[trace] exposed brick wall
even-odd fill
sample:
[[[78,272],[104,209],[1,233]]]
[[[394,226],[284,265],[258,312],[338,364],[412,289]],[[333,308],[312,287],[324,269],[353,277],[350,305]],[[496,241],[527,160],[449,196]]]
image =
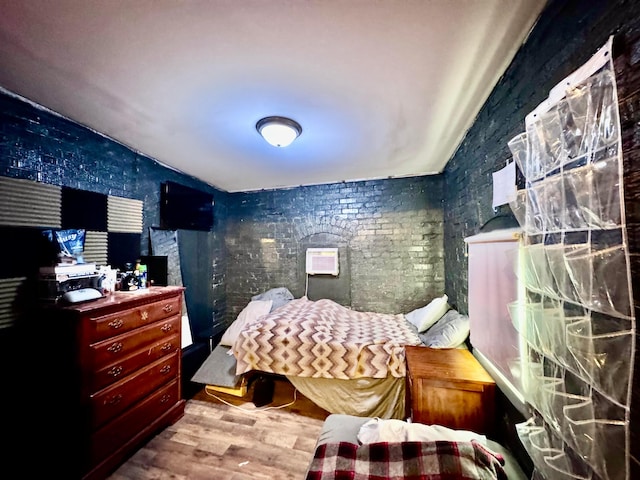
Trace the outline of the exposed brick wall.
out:
[[[300,241],[314,233],[331,233],[349,241],[350,249],[352,307],[374,311],[399,312],[414,308],[443,293],[444,286],[442,232],[442,177],[433,177],[344,183],[232,195],[217,190],[193,178],[164,167],[153,160],[84,127],[3,92],[0,96],[0,175],[37,181],[144,201],[144,229],[141,250],[144,255],[149,251],[148,227],[159,225],[160,182],[170,180],[214,193],[215,201],[214,247],[208,260],[213,264],[213,279],[204,279],[212,285],[211,299],[213,323],[230,322],[253,295],[273,286],[288,286],[296,296],[304,294],[304,277],[300,271]],[[274,240],[271,244],[260,239]]]
[[[446,290],[452,302],[456,303],[461,311],[467,312],[467,260],[465,254],[464,237],[478,233],[481,226],[495,216],[492,207],[492,172],[504,167],[511,154],[507,144],[510,139],[524,130],[524,117],[546,98],[551,88],[591,57],[606,41],[610,35],[631,36],[640,29],[640,3],[625,0],[595,2],[551,0],[537,24],[490,96],[445,171],[444,223]],[[509,206],[499,207],[498,214],[510,213]]]
[[[226,306],[224,287],[226,265],[224,251],[223,232],[225,227],[227,194],[216,189],[194,178],[164,167],[157,162],[84,127],[4,92],[0,92],[0,176],[24,179],[122,197],[143,200],[144,219],[141,254],[149,254],[149,227],[160,225],[160,183],[169,180],[213,193],[215,200],[213,242],[215,246],[206,260],[215,266],[213,278],[204,280],[212,285],[211,300],[211,319],[198,320],[221,324]]]
[[[628,220],[637,221],[637,197],[640,184],[637,180],[638,163],[633,161],[637,155],[640,119],[638,105],[640,78],[637,65],[640,60],[640,2],[618,0],[593,2],[559,0],[550,2],[535,28],[494,90],[445,171],[445,204],[444,219],[446,290],[464,311],[467,307],[467,262],[464,252],[463,238],[478,232],[480,227],[495,215],[491,208],[492,172],[503,167],[510,156],[507,141],[524,130],[524,117],[547,97],[550,89],[590,58],[612,35],[628,54],[625,60],[627,74],[636,80],[625,78],[621,95],[621,110],[625,159],[625,193],[633,197],[627,201]],[[640,375],[636,373],[634,381],[630,428],[631,478],[640,478],[640,443],[638,436],[640,422],[637,408],[640,397]],[[639,235],[631,240],[631,251],[637,254]],[[521,447],[516,439],[508,445],[517,450]],[[633,254],[632,267],[637,269],[638,257]],[[499,213],[510,213],[509,207],[501,207]],[[513,420],[505,417],[501,423],[508,424]],[[634,372],[639,372],[637,361]]]
[[[428,176],[411,178],[329,184],[268,191],[231,194],[227,234],[228,266],[227,293],[230,320],[249,302],[251,296],[273,287],[286,286],[297,298],[305,292],[305,274],[299,268],[300,260],[305,253],[299,246],[301,240],[313,234],[330,233],[348,241],[350,249],[351,291],[353,309],[393,313],[408,311],[443,293],[444,284],[442,250],[442,176]]]

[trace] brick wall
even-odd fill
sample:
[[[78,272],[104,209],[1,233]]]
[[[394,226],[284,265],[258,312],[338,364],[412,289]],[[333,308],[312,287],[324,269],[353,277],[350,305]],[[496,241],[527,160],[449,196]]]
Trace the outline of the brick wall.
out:
[[[212,284],[211,309],[214,323],[233,320],[252,295],[271,287],[286,286],[297,296],[304,294],[305,278],[300,269],[300,241],[315,233],[331,233],[350,242],[349,257],[351,268],[351,297],[353,307],[376,311],[399,312],[420,306],[444,291],[442,248],[442,178],[434,177],[344,183],[230,195],[160,165],[152,159],[138,154],[124,146],[74,123],[7,94],[0,97],[2,123],[0,127],[0,175],[32,180],[144,201],[144,231],[141,252],[148,253],[148,227],[159,225],[160,182],[170,180],[214,193],[215,199],[214,247],[208,260],[213,266],[213,278],[204,280]],[[224,251],[227,247],[230,264]]]
[[[441,176],[333,184],[259,192],[229,194],[217,190],[193,178],[163,167],[155,161],[84,127],[7,93],[0,95],[0,175],[31,180],[106,194],[142,200],[144,204],[144,224],[141,253],[149,252],[148,227],[159,225],[160,182],[169,180],[214,193],[215,200],[213,246],[207,261],[212,263],[213,278],[202,280],[211,284],[211,323],[216,324],[230,323],[253,295],[271,287],[286,286],[297,296],[304,295],[305,283],[300,242],[314,234],[329,233],[347,242],[349,247],[351,305],[355,308],[383,312],[402,312],[421,306],[444,291],[444,271],[442,253],[442,180]]]
[[[225,261],[223,235],[226,215],[226,194],[194,178],[164,167],[151,158],[139,154],[122,145],[77,124],[5,92],[0,92],[0,176],[24,179],[143,201],[144,220],[141,250],[142,255],[149,253],[149,227],[160,225],[160,183],[170,180],[212,193],[215,199],[215,223],[212,242],[214,247],[205,260],[215,266],[212,278],[202,280],[212,285],[208,318],[194,320],[201,323],[221,323],[226,305],[224,290]],[[2,252],[12,251],[5,242],[9,239],[3,239]]]
[[[508,206],[500,207],[495,214],[492,208],[492,172],[504,167],[510,156],[507,141],[524,130],[524,117],[547,97],[549,90],[593,55],[606,41],[609,35],[616,34],[622,37],[632,37],[640,28],[640,3],[622,0],[595,2],[551,0],[537,24],[490,96],[455,154],[445,169],[444,223],[446,290],[452,300],[465,313],[468,305],[467,290],[467,261],[465,255],[464,237],[478,233],[481,226],[498,214],[511,214]]]
[[[305,277],[300,261],[305,253],[300,247],[302,241],[312,235],[324,233],[336,236],[348,242],[351,282],[351,306],[358,310],[398,313],[423,305],[436,296],[442,295],[444,286],[442,250],[442,176],[425,176],[412,178],[340,183],[267,191],[231,194],[226,244],[229,256],[228,263],[227,294],[230,320],[243,308],[253,295],[274,287],[286,286],[297,298],[305,293]]]
[[[595,2],[552,0],[526,42],[490,96],[464,140],[445,170],[444,249],[447,294],[465,310],[467,306],[467,262],[464,253],[464,237],[477,233],[482,225],[496,215],[491,208],[491,172],[503,167],[510,155],[507,141],[524,130],[524,117],[545,99],[551,88],[590,58],[606,41],[610,35],[615,35],[618,52],[625,52],[625,58],[616,63],[625,73],[620,77],[619,88],[625,161],[625,192],[627,196],[627,221],[637,222],[640,184],[637,180],[638,135],[640,122],[639,104],[640,94],[640,2],[618,0]],[[640,393],[638,367],[636,360],[630,421],[631,478],[640,478],[640,441],[637,433],[640,420],[637,408]],[[638,272],[640,234],[631,237],[632,269]],[[505,415],[502,419],[503,429],[513,431],[513,423],[518,415]],[[516,451],[522,447],[512,436],[507,443]],[[635,302],[638,302],[638,277],[634,275]],[[510,214],[509,207],[501,207],[498,214]],[[639,310],[636,305],[636,319]]]

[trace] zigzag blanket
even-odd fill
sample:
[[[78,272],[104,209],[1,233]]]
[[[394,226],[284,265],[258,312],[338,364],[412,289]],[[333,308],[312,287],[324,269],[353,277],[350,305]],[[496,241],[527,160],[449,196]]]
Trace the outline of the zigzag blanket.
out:
[[[373,378],[402,377],[406,376],[405,355],[404,345],[420,345],[421,341],[411,324],[407,322],[402,314],[386,314],[353,311],[327,299],[311,301],[303,297],[291,301],[269,314],[248,325],[240,333],[233,347],[233,352],[237,360],[236,374],[240,374],[255,370],[291,376],[346,379],[369,377]]]

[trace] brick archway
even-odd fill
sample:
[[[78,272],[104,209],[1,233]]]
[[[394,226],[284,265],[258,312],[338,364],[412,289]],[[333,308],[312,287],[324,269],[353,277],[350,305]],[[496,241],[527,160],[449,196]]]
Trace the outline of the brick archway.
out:
[[[311,237],[313,235],[325,233],[338,236],[342,238],[349,244],[357,231],[357,224],[341,218],[333,216],[308,216],[295,223],[295,227],[294,234],[296,242],[301,242],[303,239]]]

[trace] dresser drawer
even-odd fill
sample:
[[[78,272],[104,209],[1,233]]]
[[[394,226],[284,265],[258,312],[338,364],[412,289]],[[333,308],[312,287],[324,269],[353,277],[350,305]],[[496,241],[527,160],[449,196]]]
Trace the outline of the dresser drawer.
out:
[[[90,345],[87,359],[89,363],[83,366],[92,372],[103,368],[123,359],[140,348],[168,338],[180,332],[181,324],[181,316],[174,316],[158,322],[141,328],[129,333],[108,339],[102,342]]]
[[[91,396],[89,400],[91,414],[90,419],[90,428],[97,428],[118,415],[132,405],[164,384],[178,376],[179,372],[179,351],[161,359]]]
[[[87,391],[93,393],[131,374],[140,368],[162,357],[180,349],[180,337],[177,333],[168,338],[164,338],[152,344],[143,347],[113,363],[107,365],[97,370],[87,378]]]
[[[131,409],[93,434],[91,443],[89,456],[91,465],[96,465],[120,446],[125,443],[171,408],[175,406],[180,399],[179,394],[179,382],[174,380],[137,404]]]
[[[181,314],[181,304],[182,298],[180,296],[142,305],[115,313],[101,316],[91,317],[88,320],[87,334],[89,343],[94,343],[111,337],[177,314]]]

